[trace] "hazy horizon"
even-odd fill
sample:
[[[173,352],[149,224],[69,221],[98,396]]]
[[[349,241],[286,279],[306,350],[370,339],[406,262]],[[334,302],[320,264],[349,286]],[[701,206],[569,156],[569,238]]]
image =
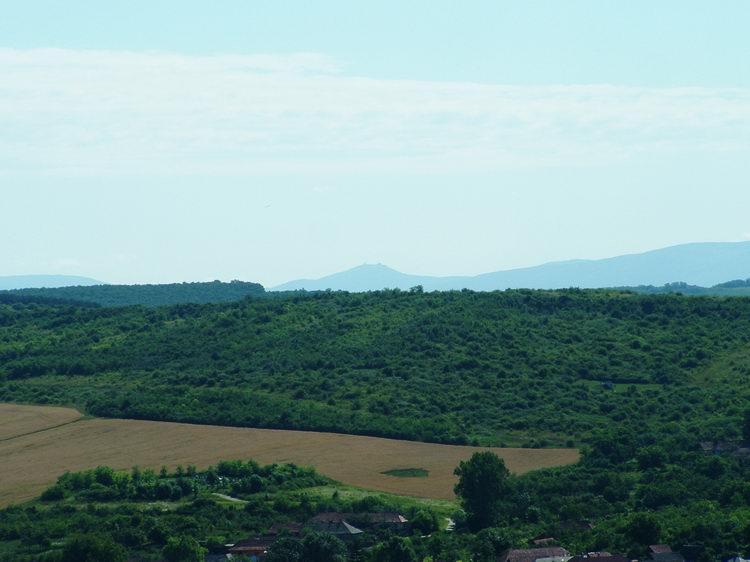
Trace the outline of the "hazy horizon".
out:
[[[460,278],[470,279],[475,277],[493,273],[518,272],[556,264],[595,263],[623,257],[633,257],[648,254],[662,250],[669,250],[684,247],[695,247],[716,244],[750,244],[750,240],[740,240],[738,241],[718,242],[712,241],[688,243],[662,248],[655,248],[644,251],[597,258],[575,258],[538,263],[520,267],[494,270],[490,269],[474,274],[465,274],[459,273],[443,275],[434,275],[428,272],[415,273],[407,270],[400,270],[381,262],[365,262],[353,265],[344,269],[325,273],[318,278],[295,277],[273,285],[263,284],[266,289],[277,289],[294,282],[322,279],[339,275],[365,268],[378,268],[409,276],[439,279]],[[19,278],[65,277],[85,279],[87,283],[93,281],[99,284],[121,284],[80,274],[63,274],[39,272],[40,273],[0,275],[0,279]],[[215,278],[206,279],[175,279],[166,281],[148,282],[133,281],[128,283],[136,285],[205,282],[221,281],[227,282],[236,280],[246,282],[260,282],[254,279],[228,278],[223,279]],[[716,283],[746,278],[746,275],[725,275],[714,280]],[[666,283],[686,281],[678,276],[655,284],[659,285]],[[715,282],[705,283],[691,281],[687,283],[705,286],[713,286]],[[646,281],[629,283],[633,286],[654,284]],[[570,286],[576,286],[573,282]]]
[[[470,275],[573,259],[598,259],[686,243],[750,240],[750,75],[745,71],[747,2],[727,0],[718,5],[684,1],[605,3],[592,0],[509,2],[383,2],[373,5],[324,0],[312,6],[300,1],[261,6],[235,0],[209,7],[199,2],[133,2],[125,6],[106,6],[83,0],[10,5],[0,24],[0,191],[2,203],[0,275],[53,274],[83,275],[114,284],[243,279],[273,286],[297,278],[317,278],[364,263],[383,263],[400,271],[424,275]]]

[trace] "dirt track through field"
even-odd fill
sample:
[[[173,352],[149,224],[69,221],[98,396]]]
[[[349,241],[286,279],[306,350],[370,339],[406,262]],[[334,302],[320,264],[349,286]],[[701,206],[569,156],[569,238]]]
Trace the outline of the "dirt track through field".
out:
[[[254,459],[262,463],[289,462],[316,467],[323,474],[343,483],[373,490],[440,499],[453,499],[454,469],[458,463],[483,448],[443,445],[327,433],[241,428],[132,420],[102,419],[80,419],[79,411],[50,407],[68,412],[49,414],[46,407],[0,404],[0,434],[11,437],[0,442],[0,506],[31,499],[55,481],[60,474],[105,465],[118,469],[128,469],[135,465],[158,469],[161,465],[194,464],[202,469],[221,460]],[[539,449],[493,448],[512,472],[521,473],[534,469],[574,463],[580,458],[576,449]],[[402,478],[381,474],[395,468],[422,468],[430,471],[427,478]]]

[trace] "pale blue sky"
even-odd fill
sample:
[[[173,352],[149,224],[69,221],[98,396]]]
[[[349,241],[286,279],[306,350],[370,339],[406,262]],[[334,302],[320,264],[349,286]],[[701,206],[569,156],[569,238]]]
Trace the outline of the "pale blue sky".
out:
[[[601,257],[684,242],[750,239],[750,42],[745,28],[750,16],[747,1],[581,0],[352,2],[348,1],[139,1],[116,3],[38,0],[5,5],[0,27],[0,274],[75,273],[117,283],[242,278],[272,285],[297,277],[316,277],[366,262],[381,262],[414,274],[470,274],[561,259]]]

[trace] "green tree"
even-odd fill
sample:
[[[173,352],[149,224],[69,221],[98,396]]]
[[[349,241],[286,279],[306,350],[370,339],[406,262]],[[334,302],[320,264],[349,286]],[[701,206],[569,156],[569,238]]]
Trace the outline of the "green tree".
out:
[[[660,537],[661,531],[659,524],[654,515],[647,513],[636,513],[630,520],[627,525],[627,533],[633,541],[643,546],[651,544],[657,543]]]
[[[346,562],[347,558],[347,550],[343,542],[339,539],[329,534],[316,532],[306,535],[302,542],[302,555],[301,559],[305,562]]]
[[[44,491],[41,495],[40,499],[45,502],[58,501],[64,499],[65,495],[65,491],[64,487],[59,484],[55,484]]]
[[[750,443],[750,409],[745,410],[743,423],[742,430],[743,441],[746,443]]]
[[[162,551],[162,555],[167,562],[203,562],[207,551],[199,545],[197,541],[191,537],[183,536],[178,537],[171,537]]]
[[[646,470],[652,468],[657,468],[662,466],[668,461],[668,456],[665,450],[662,447],[655,445],[639,448],[636,452],[636,457],[640,470]]]
[[[499,513],[499,502],[508,489],[508,480],[509,472],[501,458],[489,451],[474,453],[468,461],[462,461],[453,473],[460,478],[454,489],[456,495],[460,497],[467,516],[467,523],[472,531],[476,531],[492,526],[496,523]]]
[[[125,551],[121,546],[114,542],[108,537],[97,535],[81,535],[74,538],[67,542],[63,550],[62,557],[62,562],[123,562],[127,559]]]
[[[486,528],[477,533],[474,538],[473,553],[473,559],[477,562],[495,562],[500,554],[506,550],[512,547],[512,541],[508,532],[502,529],[494,528]]]
[[[411,519],[412,527],[423,535],[427,535],[439,529],[439,519],[436,513],[430,509],[419,509]]]
[[[417,562],[417,556],[410,540],[402,537],[392,537],[380,545],[375,549],[373,558],[374,562]]]
[[[299,539],[292,537],[282,537],[274,542],[269,549],[265,562],[301,562],[303,550],[302,543]]]

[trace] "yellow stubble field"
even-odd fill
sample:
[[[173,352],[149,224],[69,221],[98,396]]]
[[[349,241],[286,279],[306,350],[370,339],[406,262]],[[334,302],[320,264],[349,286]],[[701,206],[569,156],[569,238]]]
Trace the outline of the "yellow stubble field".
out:
[[[487,449],[475,447],[443,445],[329,433],[243,428],[134,420],[80,418],[82,414],[72,409],[0,404],[0,507],[34,498],[66,471],[77,471],[105,464],[117,469],[169,467],[192,464],[204,468],[221,460],[254,459],[261,463],[290,462],[314,467],[321,473],[342,483],[372,490],[437,499],[453,499],[454,467],[477,451]],[[512,472],[522,473],[535,469],[574,463],[580,458],[577,449],[543,449],[493,448]],[[386,475],[382,472],[401,468],[420,468],[430,472],[426,478],[405,478]]]

